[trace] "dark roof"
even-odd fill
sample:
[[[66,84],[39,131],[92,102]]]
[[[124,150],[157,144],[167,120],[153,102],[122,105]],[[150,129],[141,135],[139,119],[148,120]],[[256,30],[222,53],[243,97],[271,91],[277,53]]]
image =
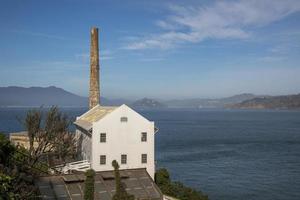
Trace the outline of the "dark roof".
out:
[[[62,199],[83,200],[84,185],[85,175],[82,173],[78,173],[76,174],[72,174],[40,177],[36,182],[36,184],[39,188],[42,199]],[[127,192],[134,195],[136,199],[145,200],[162,200],[163,196],[161,192],[157,186],[153,181],[147,172],[143,167],[139,169],[132,169],[120,170],[121,180],[125,187]],[[103,171],[101,172],[96,172],[95,179],[95,190],[94,199],[111,200],[113,195],[115,194],[115,186],[114,171]]]

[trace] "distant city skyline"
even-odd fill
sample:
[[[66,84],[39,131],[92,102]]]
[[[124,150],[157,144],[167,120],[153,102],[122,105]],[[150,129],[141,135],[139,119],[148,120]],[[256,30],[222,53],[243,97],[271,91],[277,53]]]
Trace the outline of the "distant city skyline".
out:
[[[90,30],[93,25],[99,28],[100,58],[100,74],[101,96],[109,98],[118,98],[135,99],[145,97],[161,99],[205,98],[224,97],[244,93],[279,95],[300,93],[300,0],[258,0],[198,1],[194,0],[182,1],[135,0],[129,1],[111,0],[89,0],[85,1],[73,0],[64,0],[42,1],[35,0],[23,1],[11,0],[0,2],[0,87],[11,86],[29,87],[34,86],[56,86],[82,96],[88,96],[89,78],[89,64]]]

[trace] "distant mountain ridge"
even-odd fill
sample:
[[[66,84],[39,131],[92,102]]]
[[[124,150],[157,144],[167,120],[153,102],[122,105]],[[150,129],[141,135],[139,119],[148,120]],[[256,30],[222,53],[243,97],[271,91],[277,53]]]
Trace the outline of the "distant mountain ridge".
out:
[[[247,109],[300,109],[300,94],[295,94],[297,95],[292,95],[272,96],[254,98],[249,100],[242,101],[244,102],[239,103],[229,106],[230,108]]]
[[[56,105],[62,107],[88,107],[88,98],[77,95],[60,88],[54,86],[46,87],[24,87],[11,86],[7,87],[0,87],[0,107],[17,106],[49,106]],[[106,105],[120,105],[124,102],[129,102],[126,100],[118,99],[112,100],[106,99],[108,98],[100,97],[101,104]]]
[[[256,95],[248,93],[245,93],[225,98],[213,99],[202,99],[198,98],[190,99],[164,101],[147,98],[140,99],[134,102],[126,99],[109,99],[102,97],[100,98],[101,105],[108,106],[118,106],[124,104],[126,104],[139,109],[151,109],[174,108],[186,108],[190,109],[209,108],[225,108],[248,109],[289,109],[300,108],[300,94],[294,95],[276,96]],[[62,107],[88,107],[88,98],[77,95],[60,88],[54,86],[46,87],[31,87],[27,88],[23,87],[12,86],[8,87],[0,87],[0,107],[14,107],[47,106],[56,105]]]
[[[143,98],[143,99],[138,100],[131,104],[132,107],[139,109],[156,109],[164,108],[168,107],[164,104],[156,100],[147,98]]]
[[[27,88],[23,87],[11,86],[9,87],[0,87],[0,105],[3,106],[40,106],[42,105],[47,106],[51,105],[66,106],[87,106],[87,98],[79,96],[61,89],[54,86],[46,87],[31,87]]]
[[[239,103],[246,100],[252,99],[259,96],[252,94],[248,93],[244,93],[244,94],[235,95],[230,97],[214,99],[199,99],[201,98],[193,99],[174,100],[170,100],[163,103],[167,104],[169,108],[223,108],[227,106],[228,105]]]

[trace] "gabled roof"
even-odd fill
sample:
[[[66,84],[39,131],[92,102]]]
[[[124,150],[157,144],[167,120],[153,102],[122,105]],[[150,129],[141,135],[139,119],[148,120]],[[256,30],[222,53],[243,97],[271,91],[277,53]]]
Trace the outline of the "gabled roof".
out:
[[[98,105],[88,111],[79,117],[80,120],[86,121],[92,123],[97,121],[101,119],[105,116],[110,113],[118,107],[106,106],[100,106],[98,103]]]
[[[90,123],[90,122],[78,119],[78,120],[75,121],[74,124],[82,128],[87,131],[90,131],[92,128],[92,123]]]
[[[123,105],[118,107],[108,106],[100,106],[98,103],[98,105],[88,111],[79,117],[77,117],[76,121],[73,123],[77,126],[81,128],[90,133],[91,133],[93,122],[96,122],[103,118],[118,108],[125,106],[142,117],[143,119],[148,120],[143,116],[138,113],[134,110],[124,104]],[[155,128],[154,130],[155,134],[159,130],[157,127],[153,127]]]
[[[74,123],[75,125],[79,126],[84,129],[88,131],[92,128],[93,121],[94,122],[95,122],[101,119],[119,107],[105,106],[100,106],[98,103],[98,105],[88,111],[79,117],[77,119]]]
[[[40,191],[40,199],[73,199],[84,200],[84,183],[85,177],[84,173],[78,173],[76,174],[71,174],[52,176],[40,177],[34,181],[38,187]],[[130,169],[120,170],[120,174],[121,180],[127,192],[134,195],[135,199],[148,200],[162,200],[163,196],[160,190],[150,177],[145,168],[141,168],[137,169]],[[94,200],[111,200],[115,192],[115,180],[114,171],[101,171],[95,173],[95,183]]]

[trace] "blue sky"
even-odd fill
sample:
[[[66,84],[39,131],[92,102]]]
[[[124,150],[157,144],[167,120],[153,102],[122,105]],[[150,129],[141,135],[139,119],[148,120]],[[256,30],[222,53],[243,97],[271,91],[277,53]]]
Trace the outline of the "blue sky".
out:
[[[89,45],[90,27],[95,26],[100,28],[100,45],[101,95],[111,98],[128,98],[132,99],[147,97],[162,99],[210,97],[223,97],[246,92],[258,94],[268,94],[272,95],[300,93],[300,0],[272,0],[204,1],[198,0],[182,1],[110,0],[48,0],[29,0],[25,1],[15,0],[1,0],[0,8],[0,86],[56,86],[86,97],[88,93],[89,65]]]

